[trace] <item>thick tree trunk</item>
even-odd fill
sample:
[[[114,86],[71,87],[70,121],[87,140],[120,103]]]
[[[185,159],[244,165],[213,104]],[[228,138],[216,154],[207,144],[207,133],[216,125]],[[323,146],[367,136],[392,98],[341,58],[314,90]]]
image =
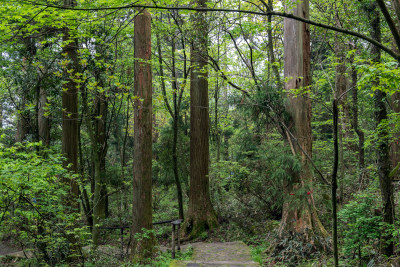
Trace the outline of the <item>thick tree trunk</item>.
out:
[[[77,60],[77,39],[71,38],[69,29],[67,26],[64,30],[63,41],[64,42],[63,53],[68,61],[68,63],[64,69],[64,76],[66,77],[66,81],[63,86],[62,99],[62,153],[65,157],[65,161],[63,162],[63,166],[73,172],[78,174],[78,133],[79,129],[78,120],[78,87],[74,77],[77,70],[78,63]],[[67,201],[70,206],[78,210],[78,201],[79,189],[76,181],[74,180],[67,181],[70,185],[70,194]],[[64,0],[64,6],[71,7],[75,5],[74,1],[70,0]]]
[[[74,78],[78,68],[77,41],[75,38],[71,37],[69,28],[65,27],[63,30],[63,45],[62,54],[68,63],[63,68],[64,82],[62,90],[62,153],[65,158],[63,162],[63,167],[69,170],[71,173],[78,174],[78,158],[79,136],[78,102],[78,85]],[[64,179],[63,182],[69,185],[69,191],[64,201],[67,208],[66,213],[79,212],[79,188],[75,177],[70,179]],[[79,241],[72,232],[66,235],[70,244],[69,259],[73,261],[81,250]],[[64,6],[68,7],[72,7],[76,5],[73,0],[64,0]]]
[[[187,236],[194,237],[205,231],[209,230],[217,226],[217,222],[216,215],[211,202],[209,188],[209,117],[207,55],[208,42],[207,33],[207,22],[204,14],[197,13],[193,20],[195,32],[191,49],[191,65],[190,104],[190,182],[189,203],[187,216],[184,227],[184,230]],[[199,0],[195,2],[203,8],[206,4],[206,0]]]
[[[394,136],[395,141],[390,144],[390,156],[392,168],[396,167],[400,162],[400,133],[395,133]],[[400,93],[396,92],[391,97],[391,107],[394,112],[399,113],[400,113]],[[400,173],[398,172],[393,175],[393,179],[398,180],[400,177]]]
[[[100,206],[100,212],[99,216],[102,218],[108,217],[108,206],[107,185],[105,179],[106,166],[107,142],[106,124],[107,118],[107,103],[105,94],[103,93],[96,92],[95,101],[95,114],[96,118],[95,125],[95,135],[96,147],[99,160],[99,165],[100,174],[99,172],[100,184],[100,197],[98,205]],[[102,83],[99,84],[102,86]]]
[[[289,81],[285,84],[285,88],[288,92],[289,103],[287,109],[292,118],[292,125],[291,130],[296,138],[290,142],[297,144],[295,147],[296,154],[301,157],[302,167],[301,172],[290,171],[293,178],[284,185],[284,190],[285,194],[284,201],[280,232],[282,234],[287,231],[300,233],[304,234],[307,240],[312,234],[327,236],[327,233],[320,221],[317,214],[314,203],[312,185],[312,175],[307,157],[312,155],[311,111],[311,102],[307,93],[294,94],[293,90],[298,90],[302,91],[307,90],[310,83],[310,35],[308,25],[297,21],[285,18],[284,21],[284,46],[285,60],[284,64],[285,78]],[[306,0],[298,3],[296,8],[293,10],[293,14],[301,17],[308,18],[309,12],[309,8],[308,1]],[[303,192],[302,187],[308,192],[301,195],[299,192]],[[294,204],[300,200],[303,204]]]
[[[131,235],[133,237],[131,251],[133,260],[142,260],[150,257],[153,252],[153,248],[155,241],[153,234],[149,233],[141,238],[135,238],[136,235],[145,233],[143,229],[152,230],[152,76],[150,60],[151,60],[151,15],[146,9],[134,19],[134,43],[135,65],[134,89],[136,98],[135,100],[134,119],[134,152],[133,175],[133,219]]]
[[[391,168],[389,153],[388,137],[388,131],[386,127],[383,127],[378,130],[378,141],[376,149],[377,155],[378,173],[380,184],[381,194],[383,205],[383,222],[389,225],[393,225],[394,221],[394,200],[392,179],[389,175]],[[383,122],[387,120],[387,112],[385,103],[386,95],[383,91],[376,90],[374,95],[375,109],[375,117],[377,128]],[[371,37],[380,43],[381,39],[380,18],[379,10],[375,2],[368,10],[368,15],[370,20],[371,30]],[[390,256],[394,254],[394,247],[392,235],[386,232],[382,234],[381,247],[383,255]],[[373,61],[379,63],[381,59],[381,53],[379,48],[373,46],[371,52]],[[379,79],[377,79],[373,82],[376,87],[379,83]]]

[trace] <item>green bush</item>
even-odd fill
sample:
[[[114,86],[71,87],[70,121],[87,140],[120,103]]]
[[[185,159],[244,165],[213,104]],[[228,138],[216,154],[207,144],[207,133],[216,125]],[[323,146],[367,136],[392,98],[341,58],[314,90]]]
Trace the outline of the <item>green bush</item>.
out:
[[[361,194],[356,195],[354,200],[345,205],[338,214],[340,233],[342,234],[343,244],[342,249],[345,256],[354,258],[354,255],[358,255],[359,261],[365,260],[370,261],[377,252],[378,248],[380,234],[382,230],[382,217],[375,212],[378,208],[376,201],[377,197],[371,192],[367,191]]]
[[[86,229],[75,226],[80,217],[79,213],[69,211],[64,202],[68,195],[69,185],[64,182],[73,177],[62,167],[62,157],[49,151],[42,151],[39,143],[16,144],[11,147],[7,147],[0,143],[0,231],[4,237],[9,237],[23,249],[32,251],[36,264],[46,263],[52,265],[66,260],[70,257],[77,257],[77,249],[85,239]],[[69,240],[74,239],[73,245]]]

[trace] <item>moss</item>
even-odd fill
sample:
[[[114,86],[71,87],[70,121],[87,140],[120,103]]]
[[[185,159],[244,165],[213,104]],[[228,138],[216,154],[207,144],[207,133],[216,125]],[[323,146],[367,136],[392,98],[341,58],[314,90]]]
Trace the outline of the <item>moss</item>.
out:
[[[194,239],[202,236],[209,231],[218,227],[218,222],[215,215],[214,214],[210,214],[205,220],[201,220],[198,218],[186,222],[183,227],[184,231],[184,235],[189,239]]]
[[[185,263],[181,261],[175,260],[174,260],[170,262],[169,267],[181,267],[185,266]]]

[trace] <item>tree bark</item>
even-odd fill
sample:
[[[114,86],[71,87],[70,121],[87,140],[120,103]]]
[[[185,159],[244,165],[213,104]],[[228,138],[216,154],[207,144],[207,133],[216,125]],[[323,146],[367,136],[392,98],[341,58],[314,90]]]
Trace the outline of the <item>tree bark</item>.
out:
[[[198,13],[193,17],[194,29],[194,33],[193,42],[191,48],[191,65],[190,104],[190,186],[188,212],[184,227],[185,234],[190,238],[198,236],[202,232],[209,230],[217,226],[217,221],[215,212],[211,202],[209,188],[209,111],[207,58],[208,38],[208,32],[205,14]],[[197,0],[196,4],[201,7],[206,7],[206,0]]]
[[[23,142],[25,139],[28,132],[28,128],[29,126],[27,122],[28,119],[25,114],[25,107],[27,102],[25,92],[22,92],[21,99],[20,107],[19,108],[17,118],[17,127],[16,136],[15,138],[16,142]]]
[[[42,87],[40,87],[39,93],[39,97],[38,118],[38,131],[39,139],[47,148],[50,144],[50,125],[48,116],[45,115],[46,112],[47,94],[46,90]]]
[[[95,130],[93,126],[97,123],[92,123],[89,115],[87,95],[85,91],[82,95],[83,114],[84,118],[91,144],[92,164],[93,164],[94,174],[92,178],[94,182],[93,201],[92,208],[93,212],[92,221],[92,238],[93,244],[96,248],[99,242],[100,234],[99,228],[100,220],[103,216],[101,202],[101,165],[100,152],[99,154],[100,147],[97,139],[98,135]],[[86,202],[84,206],[90,206]]]
[[[364,133],[359,126],[358,115],[358,94],[357,85],[358,81],[357,72],[356,68],[354,64],[354,56],[351,56],[350,60],[352,65],[351,69],[352,103],[353,101],[352,112],[352,125],[358,137],[358,159],[359,179],[359,183],[361,183],[364,175],[365,169],[365,163],[364,140]],[[355,44],[353,48],[355,50]]]
[[[340,111],[342,112],[342,116],[340,118],[340,126],[334,125],[334,136],[335,134],[335,127],[339,127],[339,129],[336,129],[336,133],[338,136],[334,137],[334,143],[336,138],[340,139],[338,143],[339,147],[338,151],[339,155],[338,155],[340,170],[340,201],[343,201],[343,184],[345,172],[344,149],[344,140],[350,140],[352,134],[350,124],[351,120],[350,119],[349,105],[347,101],[347,93],[348,81],[346,73],[347,68],[346,67],[345,45],[338,34],[339,33],[335,33],[336,42],[335,43],[336,68],[335,87],[334,97],[336,102],[334,106]],[[336,24],[339,28],[340,25],[337,10],[336,12]],[[339,118],[339,114],[336,114],[336,122],[338,123]],[[334,197],[336,205],[336,196],[332,196],[332,201]],[[350,144],[347,148],[353,148]],[[337,182],[337,177],[335,177],[335,181]],[[334,117],[335,117],[335,109],[334,111]],[[338,97],[342,97],[339,100]],[[336,207],[334,209],[336,213]],[[333,206],[333,200],[332,203]]]
[[[135,56],[134,71],[134,91],[136,96],[134,110],[134,152],[133,175],[133,219],[131,235],[133,238],[131,245],[131,259],[140,261],[151,256],[153,252],[153,248],[155,241],[153,234],[144,232],[152,229],[152,88],[151,53],[151,15],[147,10],[143,10],[134,20],[134,52]],[[143,238],[137,238],[137,235],[142,235]]]
[[[381,122],[387,121],[387,112],[385,103],[386,93],[380,90],[376,90],[374,94],[375,110],[375,118],[377,126],[378,136],[378,140],[376,149],[377,155],[378,178],[379,176],[381,194],[383,205],[383,222],[389,225],[393,225],[394,221],[394,200],[392,179],[389,175],[391,170],[390,157],[389,158],[388,129],[384,126],[380,128]],[[371,37],[375,40],[380,42],[381,40],[380,17],[378,7],[374,2],[367,11],[370,21],[371,33]],[[392,235],[387,232],[382,233],[381,247],[382,253],[389,257],[394,254],[394,245]],[[373,62],[379,63],[381,59],[381,51],[377,47],[373,46],[371,50],[372,58]],[[377,77],[373,82],[373,86],[378,86],[380,82]]]
[[[311,102],[307,92],[303,92],[309,89],[310,81],[310,34],[308,25],[294,20],[285,18],[284,21],[284,51],[285,55],[284,64],[285,80],[286,78],[285,88],[287,91],[289,100],[287,109],[292,119],[291,130],[296,138],[290,141],[295,144],[295,153],[300,156],[302,165],[301,171],[297,172],[290,170],[292,176],[291,180],[286,182],[284,186],[284,193],[285,193],[282,217],[280,229],[280,233],[289,232],[295,232],[303,234],[307,240],[313,234],[325,236],[328,235],[320,221],[317,214],[314,203],[312,185],[312,176],[309,161],[306,154],[311,157],[312,153],[311,111]],[[298,3],[296,8],[293,9],[293,14],[308,19],[309,15],[309,2],[306,0]],[[303,192],[305,188],[307,193],[301,195],[297,192]],[[302,201],[303,205],[295,204],[298,200]],[[299,94],[293,92],[293,90],[302,92]]]
[[[108,206],[107,185],[105,180],[106,164],[106,156],[108,147],[107,144],[107,129],[106,125],[107,117],[107,100],[104,93],[95,92],[94,110],[94,114],[96,119],[94,123],[95,135],[95,140],[96,152],[98,155],[99,163],[99,167],[100,195],[99,204],[100,212],[99,216],[102,218],[108,217]],[[96,79],[101,87],[104,86],[100,76],[102,74],[98,73],[96,75]]]
[[[395,133],[394,132],[394,137],[395,141],[390,144],[390,154],[391,164],[392,168],[396,167],[400,162],[400,133],[399,132]],[[400,113],[400,93],[396,91],[391,97],[391,107],[394,112],[399,113]],[[394,173],[392,178],[397,181],[400,177],[400,173],[398,173],[400,172]]]
[[[390,156],[391,160],[392,168],[396,167],[400,162],[400,143],[399,145],[400,137],[400,133],[395,133],[394,135],[395,141],[390,144]],[[391,107],[394,112],[399,113],[400,111],[400,94],[399,92],[395,92],[391,97],[390,101]],[[400,27],[400,0],[392,0],[392,4],[396,14],[397,19],[396,23],[397,29],[398,31]],[[398,180],[400,177],[399,171],[393,175],[393,180]],[[398,51],[398,50],[394,41],[393,40],[393,45],[394,49]]]
[[[78,133],[79,129],[78,120],[78,85],[75,80],[75,74],[77,71],[78,62],[77,61],[77,40],[70,36],[70,31],[68,27],[64,27],[63,42],[64,42],[63,53],[68,61],[68,63],[64,69],[64,76],[66,77],[66,81],[63,86],[62,99],[62,153],[65,157],[65,160],[62,165],[74,173],[78,173]],[[77,209],[79,208],[77,200],[78,200],[79,190],[77,182],[73,180],[66,181],[70,184],[70,190],[67,202],[73,208]],[[64,6],[69,7],[75,6],[75,2],[72,0],[64,0]]]

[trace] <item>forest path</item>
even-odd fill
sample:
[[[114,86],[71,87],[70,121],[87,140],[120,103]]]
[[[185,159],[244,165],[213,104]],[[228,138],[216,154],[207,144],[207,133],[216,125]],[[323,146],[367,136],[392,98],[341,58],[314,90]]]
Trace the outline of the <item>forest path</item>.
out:
[[[4,242],[0,242],[0,256],[9,254],[17,252],[18,250],[15,249],[11,247],[6,243]]]
[[[193,251],[192,259],[185,261],[173,261],[170,265],[170,267],[204,267],[213,266],[240,267],[244,266],[255,267],[259,267],[260,265],[252,260],[250,248],[242,242],[224,242],[208,243],[200,242],[191,244]]]

